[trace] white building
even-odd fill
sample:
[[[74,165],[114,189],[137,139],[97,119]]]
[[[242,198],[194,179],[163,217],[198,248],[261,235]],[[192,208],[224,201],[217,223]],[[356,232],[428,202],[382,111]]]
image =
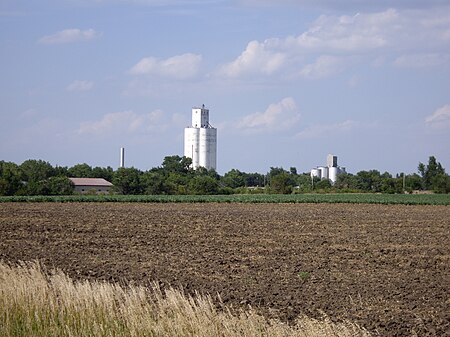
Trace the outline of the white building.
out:
[[[346,171],[345,167],[339,167],[337,163],[337,156],[330,154],[327,157],[327,166],[323,166],[311,169],[311,177],[317,177],[321,179],[329,179],[332,183],[333,184],[335,183],[337,179],[337,175],[342,173],[346,173]]]
[[[212,169],[216,170],[217,148],[217,129],[212,127],[209,123],[209,109],[206,109],[204,105],[201,107],[196,107],[192,108],[192,123],[190,127],[185,128],[184,137],[184,156],[188,157],[192,159],[192,166],[195,170],[200,167],[204,167],[207,169]]]

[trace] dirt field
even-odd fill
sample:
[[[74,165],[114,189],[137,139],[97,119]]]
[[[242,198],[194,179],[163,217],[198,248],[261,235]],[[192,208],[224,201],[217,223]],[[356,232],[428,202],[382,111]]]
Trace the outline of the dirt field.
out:
[[[75,203],[0,203],[0,259],[11,262],[39,259],[45,266],[61,268],[74,278],[106,280],[145,285],[153,281],[182,288],[188,292],[219,293],[225,303],[238,307],[250,305],[259,309],[265,315],[292,321],[299,313],[319,318],[323,311],[333,319],[348,319],[381,336],[450,336],[450,206],[404,206],[324,204],[202,204]]]

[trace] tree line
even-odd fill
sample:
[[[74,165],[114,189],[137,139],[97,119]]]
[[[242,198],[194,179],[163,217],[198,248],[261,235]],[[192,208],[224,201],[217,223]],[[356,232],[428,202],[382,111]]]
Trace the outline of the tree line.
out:
[[[432,191],[436,193],[450,193],[450,177],[434,156],[430,156],[427,164],[419,163],[417,173],[407,175],[403,173],[393,176],[387,172],[381,173],[377,170],[361,171],[355,174],[343,173],[338,175],[335,185],[328,179],[311,178],[310,173],[298,173],[295,167],[286,170],[281,167],[271,167],[267,174],[248,173],[233,169],[221,176],[216,171],[203,168],[195,170],[191,168],[191,158],[176,156],[166,156],[160,166],[143,171],[133,167],[128,168],[92,167],[85,163],[68,167],[54,166],[43,160],[26,160],[20,165],[10,162],[0,161],[0,195],[69,195],[74,193],[74,185],[68,178],[103,178],[113,183],[113,193],[124,194],[200,194],[275,193],[279,194],[319,192],[361,192],[384,193],[402,193],[416,191]]]

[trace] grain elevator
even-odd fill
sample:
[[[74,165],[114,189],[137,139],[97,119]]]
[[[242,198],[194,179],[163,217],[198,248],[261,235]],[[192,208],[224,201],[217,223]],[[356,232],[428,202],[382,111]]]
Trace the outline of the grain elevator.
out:
[[[332,183],[333,184],[335,183],[337,179],[337,175],[342,173],[346,173],[346,171],[345,167],[339,167],[337,163],[337,156],[330,154],[327,157],[327,166],[320,166],[311,170],[311,177],[317,177],[321,179],[329,179]]]
[[[211,126],[209,122],[209,109],[205,108],[205,104],[200,107],[192,107],[192,119],[191,126],[185,128],[184,137],[184,156],[188,157],[192,159],[192,167],[195,169],[202,167],[216,170],[217,152],[217,129]]]

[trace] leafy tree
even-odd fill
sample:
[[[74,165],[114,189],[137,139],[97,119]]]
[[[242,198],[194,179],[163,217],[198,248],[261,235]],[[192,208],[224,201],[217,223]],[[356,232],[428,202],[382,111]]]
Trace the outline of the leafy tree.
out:
[[[40,181],[44,180],[55,175],[55,171],[51,164],[42,160],[26,160],[19,166],[23,176],[23,180],[29,183],[36,183]]]
[[[249,187],[261,187],[265,186],[265,175],[257,173],[243,173],[245,182],[244,185],[244,186]]]
[[[113,184],[119,193],[124,195],[133,194],[143,194],[143,187],[141,184],[141,178],[142,172],[136,168],[130,167],[132,168],[119,168],[115,173],[113,177]]]
[[[296,184],[299,188],[299,191],[302,192],[310,192],[312,189],[312,184],[311,177],[310,173],[304,173],[296,176],[295,180]]]
[[[428,190],[428,189],[435,190],[433,189],[441,190],[444,185],[445,177],[445,171],[441,164],[438,162],[434,156],[430,156],[429,159],[428,164],[426,165],[420,162],[418,166],[418,170],[422,178],[422,185],[423,189]]]
[[[52,177],[47,180],[48,192],[48,194],[53,195],[70,195],[74,193],[74,185],[72,181],[66,177],[65,177],[59,176],[61,177]]]
[[[246,186],[245,174],[237,169],[233,169],[226,173],[225,173],[221,180],[221,181],[226,187],[235,188]]]
[[[23,184],[21,178],[21,173],[20,168],[16,163],[0,161],[0,195],[15,195],[23,188]]]
[[[141,183],[145,194],[155,195],[162,194],[170,194],[170,189],[168,189],[165,182],[166,178],[165,177],[160,170],[155,169],[145,172],[141,177]]]
[[[436,193],[444,193],[442,194],[450,193],[450,176],[449,176],[445,174],[441,173],[436,175],[431,179],[431,180],[433,191]]]
[[[321,179],[321,180],[315,183],[315,189],[318,190],[327,190],[331,189],[332,185],[330,180],[328,179]]]
[[[72,167],[68,168],[68,173],[69,177],[80,178],[89,178],[93,177],[92,168],[88,164],[84,163],[82,164],[77,164]]]
[[[270,191],[277,194],[287,194],[292,193],[292,179],[291,175],[286,172],[282,172],[277,174],[271,178],[270,183]]]
[[[418,174],[414,173],[415,174],[407,175],[406,174],[405,181],[405,187],[407,191],[420,190],[422,187],[422,179]]]
[[[381,192],[381,182],[382,178],[380,172],[377,170],[372,170],[368,171],[361,171],[356,174],[355,179],[355,185],[357,189],[368,192]]]
[[[338,189],[357,189],[357,183],[354,175],[347,173],[341,173],[337,175],[337,178],[334,186]]]
[[[162,166],[163,170],[166,172],[189,173],[190,167],[192,163],[192,159],[188,157],[182,156],[184,157],[181,157],[177,155],[172,155],[174,156],[166,156],[163,161]]]
[[[114,173],[114,171],[112,167],[109,166],[105,168],[101,167],[94,167],[92,170],[90,177],[95,178],[102,178],[110,182],[112,181]]]
[[[203,195],[218,194],[219,190],[219,184],[217,180],[209,176],[205,175],[197,175],[192,178],[189,183],[189,191],[194,194]]]
[[[63,166],[58,166],[58,165],[54,167],[54,176],[57,177],[63,177],[61,176],[67,177],[68,175],[68,168]]]

